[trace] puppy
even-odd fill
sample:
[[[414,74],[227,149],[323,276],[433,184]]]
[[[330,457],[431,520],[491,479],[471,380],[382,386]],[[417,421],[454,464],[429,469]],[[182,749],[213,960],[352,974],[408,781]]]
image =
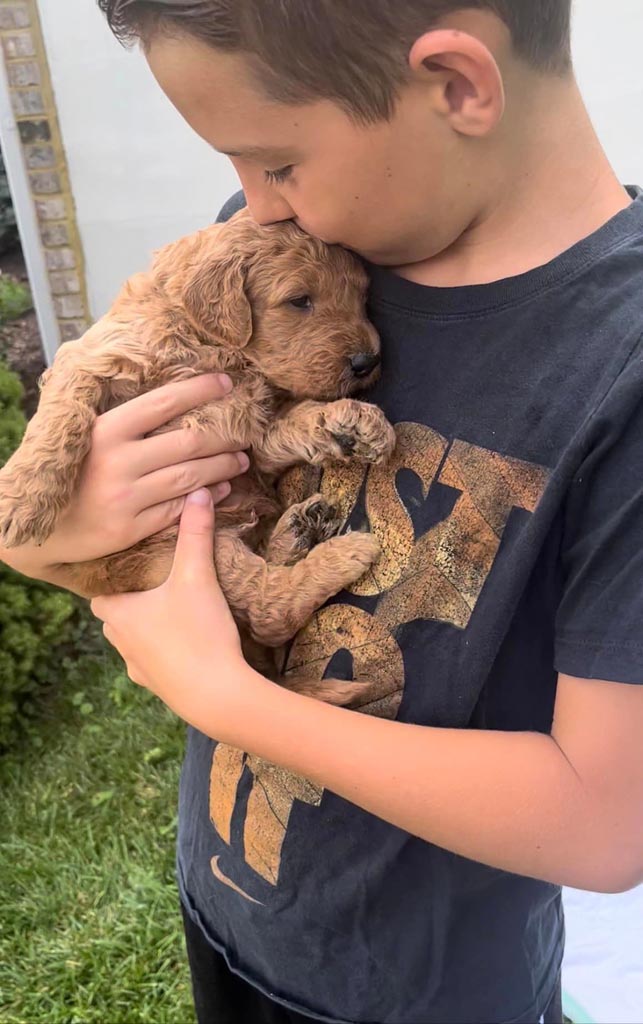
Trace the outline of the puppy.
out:
[[[378,544],[370,534],[333,535],[342,527],[337,515],[318,495],[283,512],[277,500],[275,482],[285,470],[299,463],[321,464],[328,460],[379,462],[388,458],[395,445],[395,433],[377,407],[347,397],[372,383],[379,369],[379,338],[365,315],[367,276],[356,258],[340,248],[326,246],[289,223],[260,227],[243,211],[224,224],[211,227],[160,250],[150,270],[128,280],[111,310],[78,341],[65,343],[41,381],[41,400],[20,447],[0,473],[0,536],[5,547],[47,540],[74,493],[98,415],[138,395],[196,374],[226,371],[236,386],[225,400],[205,404],[154,433],[185,428],[213,432],[232,448],[246,448],[252,459],[236,506],[217,510],[216,564],[223,590],[256,662],[261,647],[280,648],[329,597],[358,580],[378,556]],[[173,526],[123,552],[67,567],[71,585],[87,597],[157,587],[169,576],[179,526]],[[331,698],[336,688],[328,679],[315,687],[328,690]],[[349,695],[350,684],[342,683],[342,700]]]

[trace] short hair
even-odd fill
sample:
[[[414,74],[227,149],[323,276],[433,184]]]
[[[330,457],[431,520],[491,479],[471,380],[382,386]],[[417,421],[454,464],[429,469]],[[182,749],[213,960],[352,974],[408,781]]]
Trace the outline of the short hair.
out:
[[[408,53],[414,41],[446,14],[467,8],[490,10],[508,26],[516,54],[536,70],[564,75],[571,69],[571,0],[367,0],[232,0],[97,0],[114,34],[126,45],[140,40],[145,47],[158,33],[187,34],[221,51],[243,53],[251,59],[261,82],[271,99],[288,103],[302,103],[325,99],[338,103],[356,120],[368,123],[389,117],[408,74]]]

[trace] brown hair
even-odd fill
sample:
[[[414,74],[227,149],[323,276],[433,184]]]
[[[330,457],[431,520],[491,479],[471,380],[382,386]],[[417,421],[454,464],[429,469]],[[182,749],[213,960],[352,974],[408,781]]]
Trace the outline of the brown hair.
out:
[[[486,9],[496,14],[509,27],[517,54],[536,69],[564,75],[571,67],[570,44],[571,0],[369,0],[152,0],[97,0],[113,31],[124,44],[142,40],[145,45],[158,31],[186,33],[217,49],[248,54],[267,93],[276,101],[298,103],[323,99],[335,101],[359,121],[371,122],[391,116],[398,93],[406,78],[408,52],[413,42],[445,14],[465,8]]]

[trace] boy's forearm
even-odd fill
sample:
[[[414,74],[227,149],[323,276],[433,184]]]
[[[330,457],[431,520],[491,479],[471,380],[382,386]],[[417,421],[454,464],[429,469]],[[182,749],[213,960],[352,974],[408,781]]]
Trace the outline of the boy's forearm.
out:
[[[396,826],[457,854],[507,871],[560,884],[600,891],[610,888],[610,857],[606,854],[614,834],[609,810],[590,794],[552,737],[538,734],[428,728],[384,720],[326,705],[271,685],[259,686],[244,722],[244,749],[282,766],[326,788]]]

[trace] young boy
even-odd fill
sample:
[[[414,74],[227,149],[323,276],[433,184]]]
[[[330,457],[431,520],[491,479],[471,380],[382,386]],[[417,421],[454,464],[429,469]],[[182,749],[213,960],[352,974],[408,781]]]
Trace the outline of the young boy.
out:
[[[382,557],[367,578],[320,611],[289,652],[289,673],[363,680],[362,713],[329,707],[271,684],[247,667],[211,565],[213,507],[202,485],[220,499],[247,462],[212,439],[196,443],[182,432],[149,440],[147,431],[208,398],[224,398],[225,381],[207,378],[162,389],[100,417],[77,501],[43,549],[4,553],[20,571],[64,583],[63,562],[119,549],[183,516],[174,570],[158,591],[92,602],[134,680],[151,688],[192,725],[181,790],[178,871],[200,1022],[322,1021],[397,1024],[560,1021],[561,884],[608,892],[630,889],[643,878],[643,691],[642,466],[643,454],[643,195],[618,183],[589,123],[570,66],[570,0],[273,0],[99,0],[120,38],[140,41],[161,88],[200,135],[235,163],[251,213],[262,224],[293,218],[304,230],[363,256],[372,276],[370,313],[383,338],[383,378],[371,395],[397,427],[398,447],[390,465],[357,476],[338,467],[309,482],[342,505],[353,528],[368,527],[381,539]]]

